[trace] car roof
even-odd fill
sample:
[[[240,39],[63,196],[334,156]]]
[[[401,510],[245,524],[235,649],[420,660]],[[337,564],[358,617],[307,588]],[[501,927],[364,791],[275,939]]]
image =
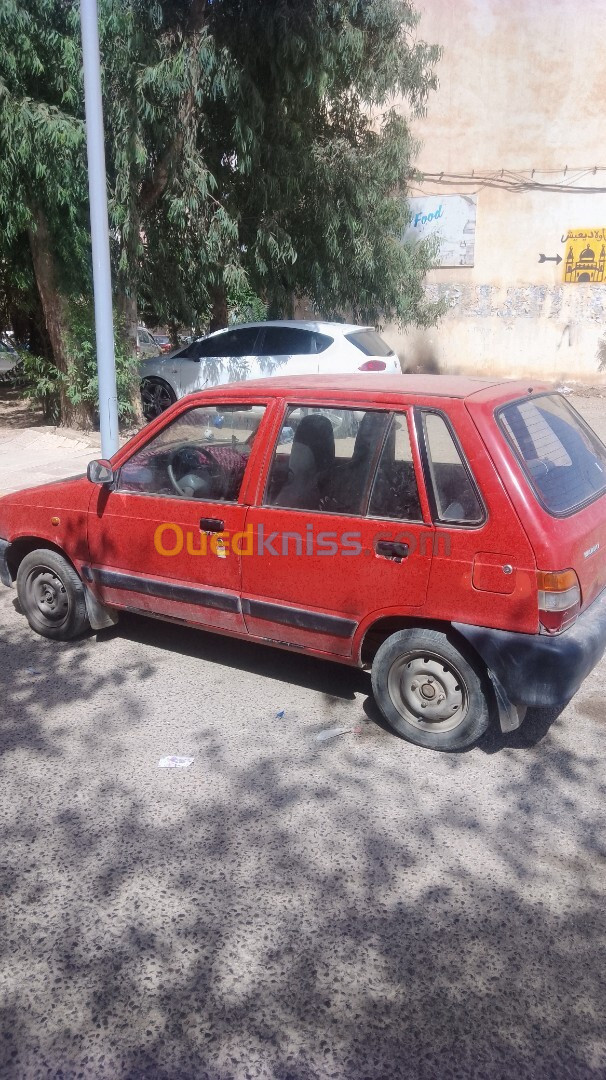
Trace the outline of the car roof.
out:
[[[505,400],[527,396],[530,390],[554,389],[547,384],[534,382],[530,389],[528,380],[491,380],[467,376],[430,374],[399,374],[389,375],[368,372],[356,373],[296,376],[281,376],[223,384],[189,396],[203,399],[208,393],[250,394],[254,396],[279,397],[293,392],[330,394],[333,390],[339,394],[353,392],[364,393],[366,397],[392,395],[465,399],[477,395],[484,400]]]
[[[229,331],[252,328],[271,327],[284,327],[312,331],[344,334],[356,331],[374,331],[375,327],[367,325],[345,323],[314,320],[264,320],[256,322],[238,323],[221,329],[196,340],[202,340],[207,337],[212,337]]]

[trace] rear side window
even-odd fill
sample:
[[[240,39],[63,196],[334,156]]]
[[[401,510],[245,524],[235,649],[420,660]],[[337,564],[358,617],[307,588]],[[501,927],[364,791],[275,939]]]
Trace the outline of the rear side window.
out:
[[[473,525],[483,522],[484,511],[467,465],[443,416],[439,412],[423,412],[423,430],[427,463],[431,484],[429,492],[430,498],[433,503],[433,516],[438,522]]]
[[[270,472],[265,502],[278,507],[310,510],[341,515],[360,516],[365,513],[369,490],[390,420],[388,412],[294,406],[289,411],[281,432]]]
[[[370,356],[389,356],[394,355],[392,350],[376,331],[372,330],[361,330],[345,335],[347,340],[349,341],[365,355]]]
[[[327,335],[316,332],[312,334],[312,345],[311,352],[318,354],[323,352],[332,344],[334,339]]]
[[[541,503],[552,515],[566,515],[606,491],[606,448],[570,405],[561,396],[541,395],[534,398],[506,406],[499,412],[499,421]]]

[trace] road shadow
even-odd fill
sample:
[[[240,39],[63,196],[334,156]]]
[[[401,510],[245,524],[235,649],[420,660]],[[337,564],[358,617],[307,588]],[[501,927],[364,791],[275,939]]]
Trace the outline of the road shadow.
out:
[[[287,679],[332,698],[368,690],[368,675],[319,661],[135,618],[125,619],[119,633],[60,646],[35,637],[10,611],[9,628],[0,641],[0,886],[5,903],[0,906],[0,1075],[20,1080],[36,1076],[172,1080],[329,1080],[520,1080],[603,1080],[606,1067],[604,953],[606,934],[606,861],[603,762],[606,738],[596,726],[591,744],[563,740],[558,724],[536,753],[508,744],[505,755],[437,755],[391,740],[339,739],[320,751],[303,743],[307,728],[278,728],[258,711],[254,723],[208,710],[196,721],[196,764],[191,770],[159,770],[138,760],[151,722],[143,687],[170,695],[165,656],[174,654],[173,675],[188,657],[274,679]],[[159,706],[153,720],[162,739],[165,715]]]
[[[239,671],[245,671],[272,680],[286,681],[295,686],[305,687],[344,700],[353,700],[356,693],[370,694],[370,674],[357,668],[249,641],[226,637],[219,634],[177,625],[130,614],[121,614],[120,622],[113,628],[99,632],[99,640],[119,637],[183,656],[196,657],[208,662]]]
[[[40,427],[51,422],[45,419],[43,409],[25,397],[21,388],[14,387],[7,383],[0,382],[0,428],[20,429],[32,427]]]

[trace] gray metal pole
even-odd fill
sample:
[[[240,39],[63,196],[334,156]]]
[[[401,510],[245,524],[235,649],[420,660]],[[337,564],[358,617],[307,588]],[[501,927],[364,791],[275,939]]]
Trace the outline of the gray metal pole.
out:
[[[81,0],[81,19],[86,121],[94,296],[99,392],[99,408],[102,455],[108,459],[118,449],[119,440],[111,280],[104,144],[97,0]]]

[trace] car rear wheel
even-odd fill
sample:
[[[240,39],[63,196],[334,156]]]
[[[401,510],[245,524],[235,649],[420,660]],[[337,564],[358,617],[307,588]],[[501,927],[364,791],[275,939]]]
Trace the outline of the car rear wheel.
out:
[[[158,377],[149,377],[142,380],[141,387],[141,394],[143,413],[146,420],[150,421],[160,415],[176,401],[176,395],[168,383]]]
[[[394,730],[416,745],[442,751],[460,750],[472,745],[487,729],[489,722],[489,706],[484,684],[486,675],[451,643],[445,634],[433,630],[402,630],[389,637],[377,651],[372,668],[372,682],[375,698],[384,717]]]
[[[71,564],[57,552],[45,549],[39,549],[29,553],[22,561],[17,572],[17,587],[18,599],[32,629],[43,636],[57,640],[71,640],[90,629],[86,606],[84,588],[80,579]]]

